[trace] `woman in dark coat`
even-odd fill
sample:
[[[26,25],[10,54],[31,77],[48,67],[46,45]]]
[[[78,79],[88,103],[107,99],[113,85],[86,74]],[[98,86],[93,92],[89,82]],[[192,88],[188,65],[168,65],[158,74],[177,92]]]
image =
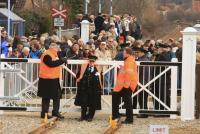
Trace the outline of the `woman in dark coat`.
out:
[[[101,110],[101,90],[100,77],[99,79],[100,73],[98,73],[97,69],[94,65],[94,63],[97,58],[96,56],[89,56],[89,64],[84,66],[85,65],[82,65],[81,70],[79,74],[81,74],[76,78],[78,78],[77,81],[78,86],[77,95],[75,101],[75,105],[80,106],[81,106],[81,116],[80,121],[86,120],[90,122],[93,118],[96,110]]]

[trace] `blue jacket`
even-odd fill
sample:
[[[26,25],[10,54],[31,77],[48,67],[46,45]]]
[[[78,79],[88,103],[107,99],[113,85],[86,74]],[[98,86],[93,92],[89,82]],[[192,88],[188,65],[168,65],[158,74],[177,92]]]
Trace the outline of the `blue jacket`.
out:
[[[2,42],[1,45],[1,54],[4,54],[6,58],[7,56],[8,58],[8,51],[9,53],[8,48],[8,44],[7,46],[8,42],[6,40]]]
[[[39,50],[35,50],[37,51],[31,51],[30,54],[30,58],[36,59],[40,59],[41,53],[41,51]]]

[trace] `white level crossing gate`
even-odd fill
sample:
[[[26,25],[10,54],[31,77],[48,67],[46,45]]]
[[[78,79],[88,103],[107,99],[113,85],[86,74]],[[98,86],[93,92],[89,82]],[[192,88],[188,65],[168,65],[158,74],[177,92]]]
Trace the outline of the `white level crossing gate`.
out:
[[[138,80],[139,78],[138,86],[136,92],[132,95],[133,99],[133,108],[135,114],[164,114],[171,115],[172,118],[175,118],[178,113],[177,106],[177,93],[178,83],[180,83],[178,71],[181,64],[179,63],[152,62],[138,62]],[[37,97],[37,89],[39,68],[39,64],[40,60],[26,59],[1,59],[2,68],[0,73],[2,78],[1,83],[1,89],[4,93],[0,97],[0,110],[15,110],[36,111],[40,111],[41,99]],[[62,65],[62,76],[60,80],[62,90],[61,111],[69,112],[77,109],[74,105],[74,99],[77,91],[76,82],[76,75],[80,68],[80,65],[85,63],[88,61],[78,60],[69,60],[67,65]],[[107,70],[102,73],[103,90],[102,91],[102,100],[103,112],[107,112],[111,113],[112,106],[111,97],[112,91],[116,81],[117,76],[117,72],[120,66],[123,65],[123,62],[113,61],[98,61],[96,62],[98,70]],[[123,103],[123,99],[120,105],[120,109],[121,113],[125,112]]]

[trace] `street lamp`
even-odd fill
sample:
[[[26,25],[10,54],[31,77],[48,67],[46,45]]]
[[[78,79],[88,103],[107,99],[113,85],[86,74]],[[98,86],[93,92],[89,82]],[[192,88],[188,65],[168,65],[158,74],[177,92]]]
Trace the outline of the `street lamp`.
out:
[[[99,0],[99,12],[97,13],[101,13],[102,11],[102,0]]]
[[[113,5],[112,0],[110,0],[110,15],[114,14],[113,13],[113,6],[112,8]]]
[[[88,5],[90,2],[90,0],[85,0],[85,15],[89,14],[88,13]]]
[[[11,7],[11,3],[10,0],[8,0],[8,22],[7,26],[8,24],[7,29],[8,33],[7,31],[8,34],[8,38],[10,35],[10,18],[11,14],[10,11]]]

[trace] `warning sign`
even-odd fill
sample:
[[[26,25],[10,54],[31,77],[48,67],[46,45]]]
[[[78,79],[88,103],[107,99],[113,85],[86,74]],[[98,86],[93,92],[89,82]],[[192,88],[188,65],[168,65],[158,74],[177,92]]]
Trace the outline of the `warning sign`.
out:
[[[64,25],[64,19],[62,18],[54,18],[54,26],[57,27],[63,27]]]
[[[166,125],[150,125],[150,129],[149,134],[169,134],[169,127]]]

